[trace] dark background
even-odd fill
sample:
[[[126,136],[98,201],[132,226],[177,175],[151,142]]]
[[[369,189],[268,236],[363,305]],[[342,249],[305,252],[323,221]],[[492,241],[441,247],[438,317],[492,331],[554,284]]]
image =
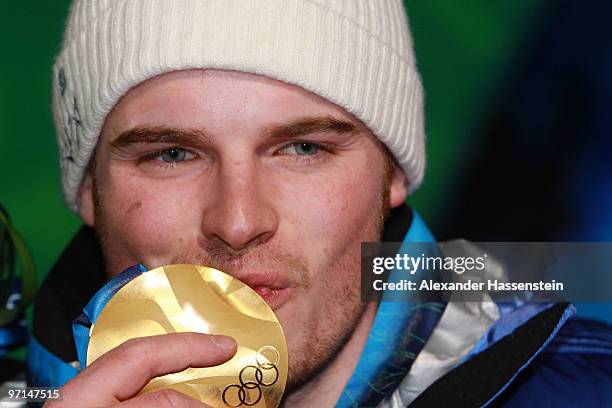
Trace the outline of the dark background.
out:
[[[612,105],[612,26],[608,22],[612,14],[612,2],[606,0],[573,1],[569,0],[405,0],[415,41],[417,60],[425,85],[428,146],[428,166],[424,185],[409,201],[424,217],[439,239],[462,237],[475,241],[612,241],[612,122],[609,110]],[[61,194],[56,146],[50,107],[50,71],[54,55],[58,50],[69,0],[43,0],[26,2],[0,2],[0,45],[3,55],[0,72],[0,200],[32,248],[41,281],[81,222],[65,207]],[[612,320],[612,306],[602,304],[580,304],[581,315]]]

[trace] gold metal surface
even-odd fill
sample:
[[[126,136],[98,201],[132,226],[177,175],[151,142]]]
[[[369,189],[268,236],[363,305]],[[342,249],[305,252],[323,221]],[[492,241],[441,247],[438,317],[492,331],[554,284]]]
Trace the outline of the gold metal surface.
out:
[[[258,408],[278,407],[286,385],[288,367],[286,342],[281,326],[273,312],[261,297],[247,285],[229,275],[214,269],[195,265],[170,265],[146,272],[128,283],[115,294],[104,307],[91,331],[87,354],[87,366],[104,353],[132,338],[179,332],[198,332],[231,336],[237,341],[238,351],[232,359],[219,366],[204,368],[189,368],[181,372],[155,378],[144,387],[141,393],[151,392],[163,388],[172,388],[213,407],[250,406]]]

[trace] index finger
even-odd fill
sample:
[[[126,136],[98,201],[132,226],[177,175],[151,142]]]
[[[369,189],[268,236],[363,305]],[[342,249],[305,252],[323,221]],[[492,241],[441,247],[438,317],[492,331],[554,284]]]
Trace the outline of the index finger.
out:
[[[206,367],[221,364],[228,360],[236,353],[237,345],[232,338],[224,336],[216,336],[197,333],[174,333],[134,339],[128,341],[103,355],[72,381],[67,384],[64,389],[64,395],[70,395],[72,391],[79,400],[95,395],[104,396],[104,401],[96,401],[106,403],[115,403],[131,397],[138,393],[152,378],[171,373],[179,372],[190,367]]]

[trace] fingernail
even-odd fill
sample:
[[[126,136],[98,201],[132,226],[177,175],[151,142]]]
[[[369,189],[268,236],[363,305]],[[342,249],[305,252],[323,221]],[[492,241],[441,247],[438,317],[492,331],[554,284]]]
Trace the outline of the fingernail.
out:
[[[235,340],[231,337],[220,335],[210,335],[209,337],[212,342],[219,347],[225,349],[231,349],[235,347]]]

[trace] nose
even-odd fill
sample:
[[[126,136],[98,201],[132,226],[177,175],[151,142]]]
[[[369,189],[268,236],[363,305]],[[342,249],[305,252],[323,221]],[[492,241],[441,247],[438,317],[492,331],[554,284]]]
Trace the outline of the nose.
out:
[[[220,167],[219,176],[214,184],[213,190],[207,193],[213,195],[209,205],[205,210],[203,219],[202,232],[206,239],[220,242],[233,251],[238,251],[267,242],[276,232],[278,225],[278,216],[273,205],[272,197],[266,192],[265,177],[258,172],[256,164],[240,163]]]

